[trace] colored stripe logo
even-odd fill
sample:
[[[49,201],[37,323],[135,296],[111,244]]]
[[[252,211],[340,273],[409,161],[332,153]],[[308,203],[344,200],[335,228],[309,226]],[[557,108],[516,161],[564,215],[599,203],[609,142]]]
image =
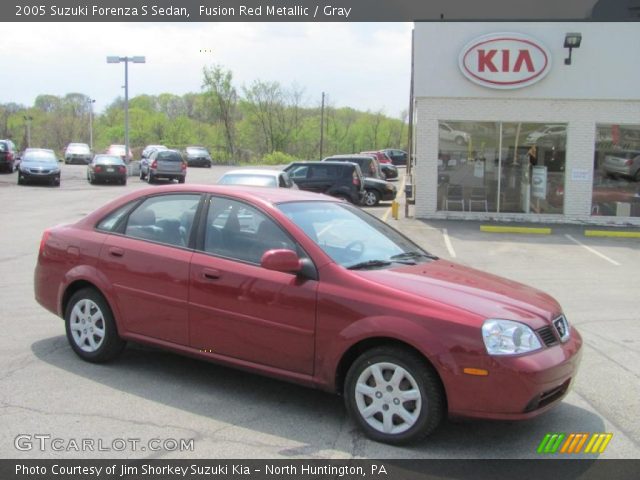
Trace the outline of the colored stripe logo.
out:
[[[547,433],[537,448],[537,453],[542,454],[576,454],[580,453],[595,454],[599,454],[604,453],[613,436],[613,433],[572,433],[568,434],[562,433]]]

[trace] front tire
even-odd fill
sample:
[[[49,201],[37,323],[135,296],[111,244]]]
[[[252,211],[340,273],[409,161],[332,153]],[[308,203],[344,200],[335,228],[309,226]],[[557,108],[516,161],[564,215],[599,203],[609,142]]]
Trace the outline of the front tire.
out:
[[[369,438],[377,441],[392,444],[401,444],[420,440],[433,433],[441,422],[445,412],[445,403],[443,391],[439,378],[431,366],[419,355],[407,349],[388,346],[374,348],[363,353],[353,364],[347,374],[344,391],[346,407],[350,415]]]
[[[96,363],[106,362],[115,358],[120,354],[126,343],[119,337],[111,309],[102,295],[92,287],[77,291],[71,298],[65,312],[66,335],[71,347],[78,356],[84,360]]]

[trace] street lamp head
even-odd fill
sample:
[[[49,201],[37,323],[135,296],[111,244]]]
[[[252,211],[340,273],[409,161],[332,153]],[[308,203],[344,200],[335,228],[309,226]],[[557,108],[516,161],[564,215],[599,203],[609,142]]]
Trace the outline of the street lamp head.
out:
[[[145,56],[134,56],[129,59],[134,63],[145,63],[146,61],[146,60]]]
[[[118,56],[107,56],[107,63],[120,63],[120,57]]]

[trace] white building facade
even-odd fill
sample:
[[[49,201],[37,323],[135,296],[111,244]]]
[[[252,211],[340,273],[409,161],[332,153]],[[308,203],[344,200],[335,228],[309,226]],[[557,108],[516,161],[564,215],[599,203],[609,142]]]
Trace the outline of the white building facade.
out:
[[[425,22],[416,24],[414,34],[414,153],[415,217],[420,218],[455,218],[514,221],[640,225],[640,62],[637,55],[640,42],[640,23],[504,23],[471,23]],[[570,65],[565,60],[570,56],[564,42],[573,42],[579,35],[580,46],[572,49]]]

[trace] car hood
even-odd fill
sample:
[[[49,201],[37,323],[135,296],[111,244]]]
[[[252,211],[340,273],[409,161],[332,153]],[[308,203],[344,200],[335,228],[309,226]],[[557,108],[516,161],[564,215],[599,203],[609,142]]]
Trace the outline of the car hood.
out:
[[[490,318],[510,319],[525,322],[534,328],[540,328],[546,325],[561,312],[561,307],[552,297],[536,289],[514,281],[444,260],[437,260],[418,264],[388,269],[366,270],[352,272],[370,281],[396,289],[432,301],[468,311],[485,319]]]

